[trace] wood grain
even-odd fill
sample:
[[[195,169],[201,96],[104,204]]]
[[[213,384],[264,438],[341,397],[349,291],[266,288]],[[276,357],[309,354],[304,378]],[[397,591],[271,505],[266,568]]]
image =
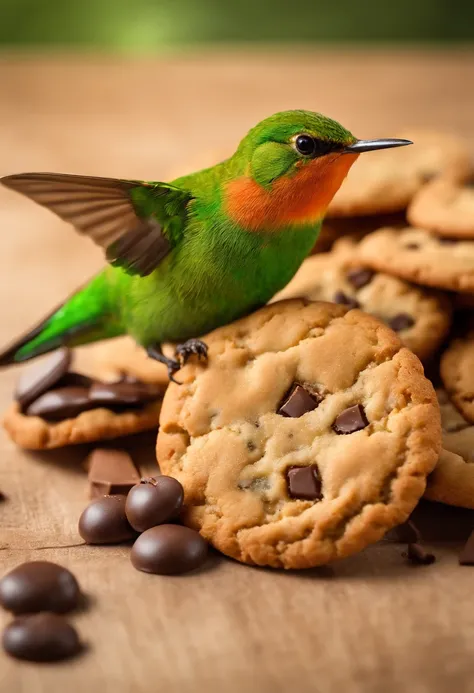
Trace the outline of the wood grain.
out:
[[[2,572],[28,559],[53,559],[73,569],[90,600],[88,607],[72,617],[89,648],[80,659],[60,665],[42,666],[18,663],[0,654],[0,691],[7,693],[123,693],[221,691],[256,693],[297,691],[368,693],[470,691],[474,644],[473,572],[457,565],[457,551],[474,523],[474,513],[426,504],[418,511],[439,561],[431,567],[407,566],[399,545],[385,543],[328,567],[298,575],[251,569],[216,556],[202,573],[174,578],[142,575],[130,567],[129,548],[93,548],[81,546],[76,521],[87,500],[86,478],[80,464],[87,451],[86,447],[45,454],[21,453],[1,435],[0,488],[9,498],[0,505],[0,564]],[[403,126],[427,126],[448,129],[465,136],[473,149],[474,140],[474,53],[321,52],[293,54],[212,54],[156,60],[64,57],[3,57],[0,61],[0,174],[38,170],[156,179],[166,178],[166,171],[202,150],[226,148],[259,118],[288,107],[318,109],[340,120],[361,137],[392,136]],[[0,190],[0,340],[4,344],[35,321],[102,265],[101,252],[47,212],[7,190]],[[153,434],[126,441],[144,472],[154,471]],[[0,376],[0,407],[7,408],[18,372],[10,369]]]

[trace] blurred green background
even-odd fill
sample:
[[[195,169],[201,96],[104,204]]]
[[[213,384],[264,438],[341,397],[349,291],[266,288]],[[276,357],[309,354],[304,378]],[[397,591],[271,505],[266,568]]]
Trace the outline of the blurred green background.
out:
[[[0,0],[0,46],[27,46],[100,48],[124,51],[151,51],[205,44],[263,42],[291,43],[350,42],[373,43],[388,42],[435,43],[471,42],[474,38],[474,0],[327,0]]]

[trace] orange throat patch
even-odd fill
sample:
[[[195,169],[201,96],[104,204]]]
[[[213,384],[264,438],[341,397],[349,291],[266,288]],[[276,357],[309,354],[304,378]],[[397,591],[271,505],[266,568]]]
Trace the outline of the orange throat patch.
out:
[[[229,217],[240,226],[250,231],[277,230],[289,225],[307,225],[317,222],[323,217],[328,206],[358,156],[357,154],[331,154],[321,159],[317,159],[305,164],[294,175],[285,175],[275,181],[268,190],[251,178],[244,176],[228,183],[225,193],[225,210]]]

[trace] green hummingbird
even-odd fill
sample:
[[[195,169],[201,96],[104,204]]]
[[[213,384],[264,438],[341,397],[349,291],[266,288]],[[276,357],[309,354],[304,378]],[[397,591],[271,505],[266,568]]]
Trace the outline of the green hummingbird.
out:
[[[198,336],[249,313],[267,303],[291,279],[315,243],[325,211],[360,152],[412,144],[404,139],[359,140],[337,122],[313,111],[295,110],[274,114],[251,129],[230,158],[214,166],[166,183],[49,173],[26,173],[2,177],[1,182],[54,212],[104,249],[108,266],[64,302],[31,331],[0,353],[0,366],[26,361],[64,345],[76,346],[129,333],[152,357],[167,365],[170,378],[193,353],[205,359],[208,350]],[[175,359],[167,358],[160,348],[164,342],[178,343]]]

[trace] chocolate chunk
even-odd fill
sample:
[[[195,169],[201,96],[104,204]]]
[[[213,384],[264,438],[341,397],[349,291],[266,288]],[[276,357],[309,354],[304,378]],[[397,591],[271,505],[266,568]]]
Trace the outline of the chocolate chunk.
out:
[[[348,408],[338,415],[333,425],[335,432],[339,434],[349,434],[360,430],[366,427],[369,423],[366,417],[363,406],[359,404]]]
[[[5,628],[2,641],[4,650],[13,657],[34,662],[43,662],[56,661],[71,657],[80,651],[81,645],[76,631],[73,626],[68,623],[64,617],[50,613],[39,613],[36,614],[18,617]]]
[[[355,308],[359,308],[360,306],[359,302],[354,298],[348,296],[342,291],[338,291],[334,294],[333,301],[334,303],[346,305],[352,309]]]
[[[287,478],[288,492],[291,497],[296,499],[315,500],[322,500],[322,494],[321,490],[322,486],[321,479],[317,465],[313,465],[306,467],[290,467],[287,471]]]
[[[132,488],[128,495],[126,502],[126,515],[132,527],[140,533],[150,528],[169,521],[177,517],[181,511],[184,495],[183,488],[179,481],[172,477],[166,476],[142,479],[140,483]]]
[[[356,289],[360,289],[370,283],[375,273],[374,271],[366,268],[355,268],[347,271],[346,276],[349,281]]]
[[[459,556],[459,565],[474,565],[474,531],[472,531],[468,539]]]
[[[392,318],[388,321],[388,325],[396,332],[398,332],[411,327],[415,324],[415,320],[408,314],[404,313],[399,313]]]
[[[22,409],[25,409],[41,395],[55,385],[67,372],[71,362],[71,351],[65,348],[62,348],[55,352],[45,361],[27,370],[19,379],[14,395],[15,400],[18,401]]]
[[[208,545],[198,532],[187,527],[173,524],[165,524],[149,529],[139,536],[132,548],[131,557],[132,564],[135,568],[144,572],[167,575],[185,573],[200,567],[205,561],[207,557]]]
[[[126,517],[125,510],[126,497],[123,495],[115,495],[111,496],[105,496],[92,502],[83,512],[80,517],[78,525],[78,530],[80,535],[87,544],[112,544],[124,542],[136,536]]]
[[[320,403],[322,398],[315,395],[311,394],[299,384],[294,384],[289,393],[284,399],[277,412],[279,414],[287,417],[298,418],[304,414],[315,409]]]
[[[37,399],[27,408],[26,413],[29,416],[37,416],[50,421],[58,421],[75,417],[81,413],[95,407],[94,403],[89,399],[87,388],[71,386],[49,391],[43,394]]]
[[[97,382],[92,385],[89,392],[89,396],[95,407],[103,406],[109,408],[115,408],[139,406],[154,400],[162,396],[162,391],[154,385],[141,382],[131,382],[128,380],[120,380],[119,382],[113,383],[103,383]]]
[[[21,564],[3,577],[0,581],[0,604],[6,609],[16,614],[32,613],[42,611],[49,611],[61,613],[74,609],[78,604],[80,597],[80,590],[76,579],[70,571],[63,567],[54,563],[45,561],[34,561]]]
[[[411,543],[408,546],[407,557],[409,561],[415,564],[424,565],[428,565],[433,563],[436,561],[436,557],[432,554],[425,551],[421,545],[417,543]]]
[[[131,457],[126,451],[122,450],[102,448],[97,448],[90,454],[85,462],[86,467],[88,470],[89,492],[91,498],[98,498],[105,495],[114,495],[119,494],[126,495],[132,487],[140,481],[140,477]]]

